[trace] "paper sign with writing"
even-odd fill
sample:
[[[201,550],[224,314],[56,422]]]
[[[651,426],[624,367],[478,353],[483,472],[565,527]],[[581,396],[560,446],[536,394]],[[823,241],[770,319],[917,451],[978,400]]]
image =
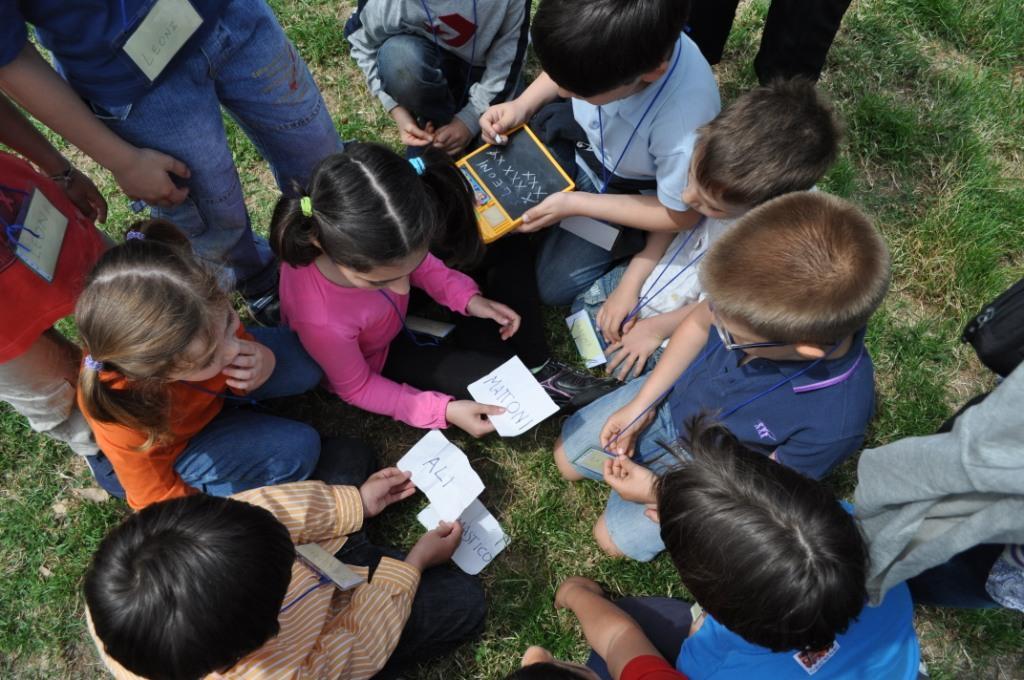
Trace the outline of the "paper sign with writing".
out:
[[[202,18],[188,0],[157,0],[146,16],[124,45],[124,51],[151,81],[155,81],[166,66],[202,24]]]
[[[511,541],[498,522],[482,503],[477,499],[458,517],[463,528],[462,540],[452,559],[463,571],[471,575],[476,575],[492,561]],[[428,506],[418,514],[417,519],[428,530],[435,529],[441,519],[432,506]]]
[[[413,484],[426,495],[443,521],[454,521],[484,489],[484,484],[472,467],[466,455],[438,430],[433,430],[426,435],[398,461],[397,468],[411,472]]]
[[[513,357],[486,376],[468,386],[468,391],[478,403],[502,406],[506,409],[504,414],[489,417],[494,424],[496,431],[502,436],[516,436],[522,434],[559,410],[540,384],[518,357]]]
[[[19,258],[30,268],[49,282],[53,281],[61,249],[68,225],[68,218],[45,197],[41,191],[34,189],[30,198],[22,220],[22,229],[18,232],[17,245],[14,250]]]
[[[607,359],[602,349],[595,329],[588,312],[584,309],[569,316],[565,319],[571,335],[581,356],[584,360],[587,367],[592,368],[606,363]]]

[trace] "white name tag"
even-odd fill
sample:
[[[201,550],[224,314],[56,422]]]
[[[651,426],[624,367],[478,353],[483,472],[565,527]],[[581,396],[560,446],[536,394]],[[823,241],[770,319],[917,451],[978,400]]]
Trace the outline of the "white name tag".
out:
[[[571,216],[561,221],[560,227],[565,230],[606,250],[611,250],[620,232],[620,229],[605,222],[582,216]]]
[[[312,570],[330,579],[336,587],[342,590],[349,590],[365,582],[364,578],[352,571],[349,567],[314,543],[296,546],[296,553],[299,560]]]
[[[52,282],[69,220],[36,188],[32,194],[22,222],[23,229],[18,233],[18,240],[15,249],[18,257],[30,268],[41,276],[48,282]]]
[[[158,0],[124,45],[124,51],[151,81],[155,81],[162,71],[174,56],[202,24],[202,18],[187,0]]]
[[[586,310],[584,309],[569,316],[565,319],[571,335],[581,356],[588,368],[592,368],[606,363],[607,359],[601,347],[597,333]]]

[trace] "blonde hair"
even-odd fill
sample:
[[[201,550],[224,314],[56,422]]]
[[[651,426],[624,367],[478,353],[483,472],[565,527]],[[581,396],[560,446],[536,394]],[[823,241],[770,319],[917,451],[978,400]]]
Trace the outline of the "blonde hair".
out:
[[[76,306],[75,318],[86,353],[103,364],[103,370],[117,372],[127,379],[127,388],[113,389],[101,379],[98,371],[83,366],[79,379],[79,391],[84,410],[98,421],[116,423],[147,435],[143,450],[163,440],[169,432],[168,382],[171,373],[188,365],[184,360],[191,343],[198,338],[212,348],[216,347],[216,323],[230,307],[229,295],[219,287],[217,276],[194,256],[184,235],[172,224],[163,220],[151,220],[133,225],[128,232],[140,232],[145,238],[133,238],[107,251],[90,274]]]
[[[742,216],[710,249],[701,266],[701,283],[720,314],[741,322],[766,339],[787,342],[811,342],[822,344],[837,342],[863,327],[886,295],[890,278],[890,258],[886,244],[867,216],[850,203],[820,192],[796,192],[776,198]]]

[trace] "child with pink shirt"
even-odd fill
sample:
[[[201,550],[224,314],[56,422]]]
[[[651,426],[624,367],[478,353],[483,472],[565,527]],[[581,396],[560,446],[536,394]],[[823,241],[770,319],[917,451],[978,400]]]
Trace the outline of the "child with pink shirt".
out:
[[[282,197],[275,208],[271,231],[272,246],[283,262],[280,280],[282,320],[297,333],[304,347],[323,369],[328,387],[349,404],[422,428],[444,428],[452,424],[477,437],[494,430],[487,416],[501,413],[503,409],[470,400],[466,387],[517,353],[515,335],[521,324],[521,316],[506,305],[484,297],[471,277],[450,268],[428,251],[431,245],[440,245],[450,261],[473,261],[482,251],[468,187],[459,170],[441,153],[407,161],[380,144],[354,144],[320,162],[302,198]],[[411,287],[423,289],[433,300],[460,315],[451,341],[441,342],[415,334],[404,325]],[[498,325],[483,332],[468,317],[491,320]],[[538,378],[544,382],[545,366],[540,366]]]

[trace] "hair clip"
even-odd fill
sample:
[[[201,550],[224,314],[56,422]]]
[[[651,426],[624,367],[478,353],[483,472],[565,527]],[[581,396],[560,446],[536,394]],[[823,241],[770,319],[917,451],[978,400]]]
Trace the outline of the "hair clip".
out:
[[[146,235],[141,232],[136,230],[132,230],[125,234],[125,241],[138,240],[146,240]]]
[[[312,207],[311,197],[307,196],[302,196],[300,200],[300,205],[302,214],[306,217],[311,217],[313,212]]]
[[[425,161],[420,157],[409,158],[409,162],[415,170],[418,175],[423,175],[425,171],[426,167]]]
[[[91,354],[87,354],[84,359],[85,366],[89,369],[95,371],[102,371],[104,367],[103,362],[94,359]]]

